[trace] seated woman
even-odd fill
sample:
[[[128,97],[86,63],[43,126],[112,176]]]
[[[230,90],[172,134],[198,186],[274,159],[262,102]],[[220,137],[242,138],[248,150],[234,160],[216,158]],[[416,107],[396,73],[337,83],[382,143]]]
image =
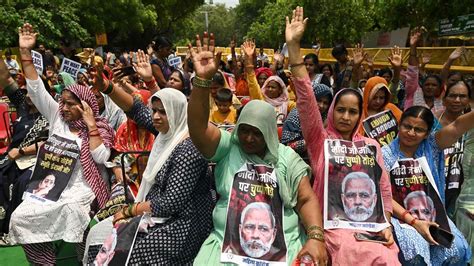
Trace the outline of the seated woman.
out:
[[[382,151],[386,169],[390,171],[400,159],[409,158],[417,159],[425,156],[441,199],[444,205],[445,194],[444,159],[443,149],[449,147],[456,141],[468,130],[474,127],[474,112],[460,116],[453,122],[436,133],[430,133],[435,119],[428,108],[421,106],[413,106],[404,111],[400,123],[400,128],[398,136],[390,145],[383,147]],[[408,213],[405,208],[394,200],[394,217],[392,222],[399,245],[403,255],[403,263],[409,265],[424,262],[428,265],[465,265],[470,261],[471,253],[465,239],[449,219],[449,225],[454,236],[454,241],[450,249],[438,245],[429,232],[429,227],[433,222],[415,218],[413,213]],[[400,221],[410,224],[415,230],[401,226]]]
[[[27,184],[31,176],[31,172],[36,160],[34,159],[38,146],[41,146],[40,140],[48,136],[49,123],[40,113],[27,95],[24,85],[17,84],[12,78],[4,61],[0,59],[0,87],[9,99],[11,103],[16,108],[17,118],[13,123],[11,140],[5,154],[0,155],[0,234],[4,233],[7,234],[11,214],[20,203]],[[22,76],[24,74],[18,74],[17,77]]]
[[[109,157],[114,135],[113,129],[99,115],[98,105],[92,92],[86,87],[79,85],[68,86],[63,90],[61,100],[58,104],[45,89],[44,84],[39,78],[32,61],[31,50],[35,45],[37,34],[30,24],[25,24],[19,30],[19,46],[27,83],[28,94],[39,111],[50,123],[50,139],[55,134],[59,134],[65,138],[75,141],[79,146],[80,154],[67,184],[57,201],[45,202],[39,202],[29,198],[25,199],[12,214],[9,234],[12,242],[22,245],[28,260],[31,264],[51,265],[56,263],[56,257],[52,241],[61,240],[72,243],[81,243],[85,237],[87,227],[90,221],[91,205],[95,200],[98,207],[103,207],[108,198],[108,189],[105,179],[105,169],[103,165]],[[82,248],[77,248],[78,254]],[[82,259],[82,254],[77,255]]]
[[[315,84],[321,83],[321,81],[323,74],[319,72],[319,60],[317,55],[313,53],[306,54],[303,60],[313,86],[313,88]]]
[[[267,78],[261,88],[258,83],[254,71],[253,60],[255,53],[255,43],[247,39],[242,46],[245,56],[245,68],[247,80],[249,88],[250,98],[265,101],[273,106],[278,117],[278,124],[283,124],[288,114],[296,105],[296,103],[290,100],[287,87],[281,78],[277,76],[271,76]]]
[[[456,202],[455,217],[456,224],[459,230],[462,232],[471,248],[471,252],[474,252],[474,233],[471,228],[474,228],[474,156],[474,130],[470,130],[467,135],[464,150],[462,163],[464,175],[464,181],[460,193]]]
[[[419,60],[417,56],[417,44],[421,37],[421,31],[416,30],[411,34],[410,41],[410,53],[406,75],[405,87],[406,89],[406,95],[404,107],[406,109],[412,106],[424,106],[430,109],[434,113],[445,110],[441,100],[440,96],[442,92],[442,81],[440,77],[436,75],[428,75],[422,82],[422,87],[419,86]]]
[[[198,35],[196,39],[198,53],[189,44],[196,73],[192,83],[194,87],[189,104],[189,114],[188,125],[191,138],[198,149],[205,157],[216,163],[215,174],[216,187],[219,198],[213,215],[214,229],[203,245],[194,262],[195,265],[212,265],[236,263],[283,262],[290,265],[296,258],[309,257],[317,264],[325,265],[327,261],[322,229],[321,212],[314,195],[311,190],[308,175],[309,168],[295,152],[290,148],[278,143],[276,118],[273,107],[262,101],[250,101],[242,110],[235,128],[232,133],[219,129],[208,122],[209,107],[208,102],[212,78],[217,71],[219,55],[214,59],[214,36],[210,34],[210,43],[208,47],[209,37],[205,32],[203,49]],[[308,236],[301,230],[300,222],[306,227]]]
[[[297,107],[289,113],[288,117],[283,126],[283,130],[281,142],[286,145],[294,149],[298,154],[304,158],[306,158],[308,155],[306,151],[306,145],[301,129],[301,124]],[[313,91],[317,101],[319,110],[324,124],[327,120],[327,113],[333,99],[332,90],[328,86],[321,84],[316,84],[312,83]]]
[[[185,96],[189,97],[191,90],[190,83],[190,79],[189,75],[182,70],[180,69],[175,69],[177,70],[173,70],[167,82],[166,87],[176,89],[182,92]]]
[[[116,183],[123,183],[124,177],[123,178],[121,159],[123,152],[134,151],[151,151],[155,136],[144,128],[139,126],[129,117],[126,122],[122,123],[118,129],[115,137],[114,150],[120,153],[111,160],[113,164],[112,171],[114,174]],[[135,188],[139,188],[141,181],[141,177],[139,174],[138,169],[145,169],[146,164],[143,159],[139,154],[129,154],[125,157],[124,164],[125,169],[129,169],[128,179],[135,184]],[[150,92],[146,90],[138,90],[132,95],[138,100],[142,101],[145,106],[149,105]]]
[[[361,121],[363,121],[370,116],[375,115],[389,109],[398,123],[400,119],[402,112],[399,108],[390,102],[391,96],[388,86],[387,81],[383,77],[375,76],[376,77],[369,78],[365,86],[363,94],[363,113],[362,111]],[[359,130],[359,134],[367,136],[362,126]]]
[[[104,91],[141,127],[156,135],[135,203],[116,213],[113,222],[122,222],[122,220],[141,215],[146,212],[155,217],[161,218],[162,223],[148,229],[149,234],[142,234],[138,236],[130,258],[129,263],[137,265],[151,264],[172,265],[183,265],[192,263],[202,243],[208,235],[212,227],[211,215],[213,204],[211,193],[210,176],[208,172],[208,164],[193,144],[188,136],[187,119],[187,100],[184,94],[175,89],[167,88],[159,90],[151,98],[151,108],[144,105],[142,101],[135,99],[124,91],[116,84],[112,84],[112,91],[107,91],[109,84],[98,86]],[[112,228],[111,220],[107,219],[96,225],[99,228],[105,228],[111,232]],[[136,72],[145,76],[151,76],[151,72],[141,71],[145,68],[138,67]],[[96,233],[102,234],[92,227],[90,235],[92,239]],[[94,259],[95,254],[91,254],[88,260]]]
[[[303,17],[303,11],[302,7],[297,7],[290,22],[287,17],[286,36],[289,54],[289,62],[292,66],[293,80],[297,94],[297,106],[300,117],[302,131],[306,142],[315,180],[313,187],[315,195],[319,198],[320,205],[323,206],[325,181],[325,171],[329,171],[325,165],[325,140],[363,141],[367,145],[372,145],[376,147],[376,163],[382,167],[383,163],[379,145],[376,141],[362,136],[358,132],[362,110],[362,97],[358,91],[351,89],[343,89],[336,94],[328,112],[327,125],[325,129],[311,86],[311,82],[300,57],[300,41],[303,35],[306,23]],[[385,244],[365,241],[357,241],[353,234],[358,233],[367,233],[363,230],[347,229],[325,229],[325,238],[332,265],[398,265],[398,249],[394,242],[390,226],[377,233],[386,240]],[[387,172],[382,170],[378,190],[381,194],[382,206],[386,218],[390,219],[392,210],[390,185],[390,181]]]

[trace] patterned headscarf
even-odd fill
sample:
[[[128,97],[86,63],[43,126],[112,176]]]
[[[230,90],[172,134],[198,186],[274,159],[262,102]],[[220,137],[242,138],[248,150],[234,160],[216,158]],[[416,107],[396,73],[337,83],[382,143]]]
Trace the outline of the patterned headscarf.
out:
[[[280,77],[276,76],[270,76],[265,82],[262,87],[262,91],[264,98],[265,101],[270,104],[277,109],[279,113],[283,114],[285,119],[288,113],[288,105],[289,97],[287,88],[283,81]],[[266,95],[268,84],[272,81],[273,81],[277,83],[281,88],[282,92],[279,97],[275,98],[271,98]]]
[[[89,144],[89,135],[87,126],[82,118],[78,119],[78,120],[66,122],[70,127],[79,130],[79,134],[78,134],[82,141],[80,159],[83,170],[83,174],[85,178],[95,195],[99,205],[99,209],[103,207],[109,198],[109,193],[106,182],[102,178],[98,168],[92,157]],[[114,131],[105,119],[99,116],[99,108],[94,94],[91,90],[84,86],[76,84],[68,86],[63,90],[68,90],[82,101],[85,101],[91,108],[93,112],[98,130],[103,142],[106,147],[112,147],[114,140]],[[61,117],[64,119],[64,114],[63,110],[64,104],[62,100],[59,100],[59,105]]]

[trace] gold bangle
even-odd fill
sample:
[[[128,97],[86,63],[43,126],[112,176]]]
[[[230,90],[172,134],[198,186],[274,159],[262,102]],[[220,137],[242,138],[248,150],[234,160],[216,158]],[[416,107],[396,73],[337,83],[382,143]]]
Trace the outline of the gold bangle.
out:
[[[324,233],[324,229],[322,227],[315,225],[308,227],[306,231],[308,232],[306,233],[310,233],[312,231],[316,231],[314,230],[320,231]]]
[[[309,238],[307,239],[312,239],[317,240],[322,242],[326,241],[324,239],[324,234],[320,233],[312,233],[307,236]]]
[[[206,88],[210,88],[212,84],[212,80],[203,79],[197,76],[196,76],[192,79],[192,83],[193,87]]]

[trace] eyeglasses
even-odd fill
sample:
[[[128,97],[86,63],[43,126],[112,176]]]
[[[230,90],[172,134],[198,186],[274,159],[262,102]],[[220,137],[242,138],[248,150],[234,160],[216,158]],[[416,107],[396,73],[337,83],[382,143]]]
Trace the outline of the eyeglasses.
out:
[[[468,98],[468,95],[466,94],[448,94],[446,97],[450,99],[453,99],[454,100],[458,98],[461,100],[464,100]]]
[[[412,130],[417,134],[423,134],[427,132],[428,130],[423,128],[417,127],[412,126],[404,123],[402,123],[400,127],[400,129],[406,132],[408,132]]]

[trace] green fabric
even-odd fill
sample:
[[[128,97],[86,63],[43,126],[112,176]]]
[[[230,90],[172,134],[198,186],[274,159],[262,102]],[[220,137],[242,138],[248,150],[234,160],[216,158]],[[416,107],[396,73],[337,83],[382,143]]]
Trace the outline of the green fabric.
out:
[[[474,223],[472,219],[468,216],[466,212],[474,213],[474,130],[472,130],[467,133],[466,138],[464,149],[463,160],[464,182],[462,186],[460,194],[456,203],[455,221],[458,228],[464,235],[471,248],[472,252],[474,252]]]
[[[210,160],[217,163],[215,170],[216,189],[220,196],[213,213],[214,228],[210,235],[203,244],[199,253],[194,262],[195,265],[220,265],[220,257],[226,222],[229,196],[233,183],[234,175],[245,162],[249,161],[259,164],[265,164],[275,167],[279,188],[280,196],[283,202],[283,223],[285,239],[288,250],[288,265],[290,265],[306,240],[304,232],[300,230],[299,218],[294,209],[297,201],[297,194],[299,183],[304,176],[309,176],[310,168],[292,149],[279,143],[277,133],[275,113],[272,106],[262,101],[254,100],[247,104],[244,108],[232,134],[226,131],[221,130],[221,138],[216,153]],[[268,149],[263,160],[257,156],[247,154],[240,148],[237,134],[238,126],[244,123],[256,127],[263,133]]]
[[[63,82],[63,84],[54,85],[53,87],[56,92],[56,93],[60,94],[65,87],[76,83],[76,82],[72,76],[68,73],[64,72],[60,72],[59,74],[62,78]]]

